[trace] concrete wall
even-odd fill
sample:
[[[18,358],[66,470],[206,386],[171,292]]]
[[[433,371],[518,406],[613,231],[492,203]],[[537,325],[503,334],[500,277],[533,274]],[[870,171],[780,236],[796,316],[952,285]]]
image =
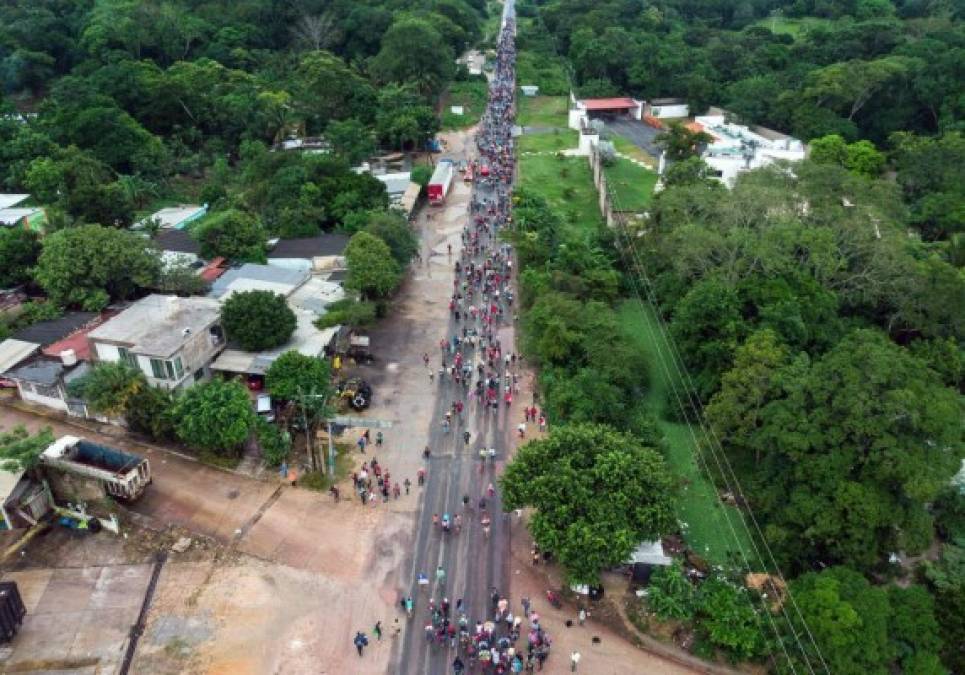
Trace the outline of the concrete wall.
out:
[[[47,407],[56,410],[64,412],[68,412],[68,407],[64,399],[62,389],[60,392],[60,398],[51,397],[40,394],[33,391],[34,384],[18,382],[17,385],[21,399],[27,402]]]
[[[689,106],[686,104],[675,104],[673,105],[652,105],[650,108],[650,113],[653,117],[666,119],[667,118],[681,118],[689,116]]]

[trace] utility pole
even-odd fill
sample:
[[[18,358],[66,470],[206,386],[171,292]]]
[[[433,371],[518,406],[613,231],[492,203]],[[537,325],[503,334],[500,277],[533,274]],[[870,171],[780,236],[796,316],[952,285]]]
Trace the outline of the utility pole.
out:
[[[300,386],[298,387],[299,401],[302,412],[302,416],[306,439],[306,450],[309,455],[313,472],[318,472],[318,465],[311,438],[310,427],[308,421],[307,409],[305,401],[306,397]]]

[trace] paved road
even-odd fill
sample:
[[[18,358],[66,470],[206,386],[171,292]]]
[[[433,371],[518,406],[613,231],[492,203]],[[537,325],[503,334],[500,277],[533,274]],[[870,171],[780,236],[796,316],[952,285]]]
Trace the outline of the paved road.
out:
[[[662,132],[637,120],[618,118],[606,120],[605,129],[626,139],[655,158],[659,158],[662,150],[655,142],[656,136]]]
[[[398,673],[448,674],[457,650],[428,643],[422,630],[428,619],[427,604],[430,598],[448,598],[452,606],[461,598],[470,621],[491,615],[489,599],[493,588],[508,596],[510,554],[510,520],[503,517],[498,488],[494,499],[487,495],[488,485],[494,484],[511,448],[515,409],[501,404],[497,412],[467,400],[466,390],[448,379],[439,383],[429,431],[429,445],[432,451],[421,513],[417,521],[412,558],[409,592],[415,600],[415,616],[406,632],[398,659]],[[443,533],[432,524],[432,514],[462,515],[463,527],[460,533]],[[455,400],[467,401],[462,421],[454,419],[452,431],[445,431],[441,422]],[[514,349],[513,326],[503,326],[497,333],[506,353]],[[459,254],[461,244],[457,230],[448,242],[453,247],[446,278],[453,279],[452,263]],[[483,532],[480,500],[483,496],[492,521],[489,535]],[[496,462],[481,462],[478,452],[480,448],[496,448]],[[439,335],[435,342],[460,333],[461,326],[450,320],[446,335]],[[470,140],[459,159],[471,159],[476,152]],[[430,354],[433,366],[437,367],[442,353],[437,345]],[[415,580],[420,573],[429,576],[430,585],[420,587]],[[441,566],[447,575],[444,583],[436,580],[435,569]],[[476,194],[484,198],[492,197],[490,188],[476,188]],[[462,213],[458,223],[463,226],[468,220],[468,213]],[[444,311],[449,298],[443,295],[440,311]],[[467,429],[471,435],[468,444],[464,442],[463,433]],[[468,508],[463,505],[463,495],[469,496]],[[505,11],[512,12],[512,2],[507,2]]]
[[[479,499],[485,495],[489,484],[494,483],[511,447],[514,411],[501,405],[498,412],[487,411],[474,403],[467,403],[463,425],[455,424],[450,432],[444,432],[441,422],[454,400],[466,400],[465,390],[450,381],[438,383],[428,439],[432,454],[428,464],[428,476],[414,538],[409,592],[416,601],[415,615],[405,636],[399,658],[399,673],[447,673],[455,652],[445,648],[428,645],[423,634],[429,597],[448,597],[453,605],[458,597],[464,600],[467,616],[480,618],[488,614],[489,596],[493,587],[505,592],[508,584],[509,550],[509,522],[502,519],[498,491],[495,499],[487,499],[487,510],[492,516],[492,528],[488,538],[484,535],[480,521]],[[461,534],[444,534],[432,526],[432,514],[447,514],[462,514],[464,524]],[[497,451],[496,463],[483,463],[478,458],[479,447],[494,447]],[[513,327],[505,326],[498,331],[501,345],[514,345]],[[434,572],[441,565],[447,574],[446,584],[436,584]],[[430,577],[430,587],[419,587],[414,581],[420,572]],[[460,329],[450,320],[446,335],[440,334],[435,341],[456,334]],[[430,354],[433,367],[438,368],[441,351],[436,345]],[[431,300],[444,313],[448,298],[444,296]],[[451,288],[452,266],[445,274],[450,283],[441,287],[440,294]],[[459,238],[449,237],[455,257],[458,253]],[[471,432],[470,444],[466,445],[461,435],[465,429]],[[470,509],[463,509],[462,495],[470,496]],[[469,158],[464,151],[459,159]]]

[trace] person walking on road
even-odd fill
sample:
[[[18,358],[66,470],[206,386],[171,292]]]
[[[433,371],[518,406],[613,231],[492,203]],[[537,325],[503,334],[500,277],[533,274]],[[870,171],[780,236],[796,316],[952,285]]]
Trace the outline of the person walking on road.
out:
[[[581,655],[579,651],[575,650],[571,654],[570,660],[571,666],[571,672],[576,672],[579,662],[581,659]]]
[[[373,629],[373,632],[379,642],[382,638],[382,630],[381,621],[377,621]]]
[[[436,577],[437,581],[440,585],[444,585],[445,581],[446,575],[445,571],[441,565],[436,568]]]
[[[584,626],[587,615],[585,608],[581,607],[578,614],[578,622],[580,626]]]
[[[353,641],[358,653],[359,657],[363,656],[363,652],[364,648],[368,645],[368,639],[365,634],[361,631],[357,631],[356,635]]]

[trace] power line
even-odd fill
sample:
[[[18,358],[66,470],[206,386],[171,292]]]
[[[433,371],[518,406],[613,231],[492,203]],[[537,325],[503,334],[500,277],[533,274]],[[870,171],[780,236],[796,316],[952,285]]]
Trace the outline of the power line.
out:
[[[633,256],[638,273],[646,284],[648,301],[661,334],[670,352],[670,360],[705,439],[709,441],[707,445],[727,488],[732,494],[739,495],[745,504],[744,492],[716,434],[706,426],[702,405],[694,396],[694,383],[684,365],[679,350],[660,313],[651,281],[645,272],[625,224],[621,222],[617,225],[627,241],[627,247]],[[747,506],[747,511],[765,549],[778,578],[784,583],[786,594],[818,657],[823,670],[830,674],[830,669],[785,580],[752,510]],[[694,459],[710,484],[714,484],[713,477],[692,425],[688,424],[688,429],[694,443]],[[808,671],[813,674],[814,670],[800,636],[782,603],[780,609],[796,642]],[[671,375],[665,358],[660,360],[682,415],[687,419],[687,410],[677,389],[677,379]],[[748,573],[752,572],[749,560],[726,509],[723,514]],[[796,672],[791,658],[769,609],[764,605],[763,610],[787,659],[792,672]],[[764,563],[764,559],[747,524],[742,511],[738,509],[737,515],[759,562]],[[550,39],[557,57],[562,60],[556,38],[543,22],[541,13],[537,10],[536,18],[541,28]],[[564,61],[564,67],[570,90],[574,91],[572,70],[568,61]],[[660,350],[660,341],[656,339],[649,321],[644,321],[655,347]],[[608,184],[606,193],[613,205],[620,205]],[[632,284],[635,294],[642,305],[643,301],[635,278]],[[737,485],[737,491],[733,489],[730,479]]]
[[[694,383],[685,366],[679,350],[660,313],[652,284],[644,269],[625,223],[618,221],[618,227],[625,239],[639,276],[645,282],[648,300],[661,335],[669,350],[674,370],[680,381],[689,405],[701,430],[714,461],[727,488],[731,493],[740,496],[743,502],[747,504],[742,486],[722,447],[719,437],[706,423],[703,406],[694,393]],[[785,585],[787,597],[804,629],[824,671],[830,673],[829,667],[782,574],[764,534],[751,508],[747,506],[746,511],[778,577]],[[800,650],[809,671],[814,672],[800,636],[782,604],[781,611]],[[743,509],[736,511],[743,527],[749,536],[749,541],[759,561],[764,564],[765,560],[746,522]],[[661,360],[682,414],[686,415],[686,409],[680,398],[674,378],[670,377],[666,362]],[[687,425],[695,443],[695,457],[700,457],[702,453],[692,425]],[[619,203],[608,184],[607,194],[612,204],[618,208]],[[704,458],[702,468],[712,485],[713,480]],[[749,564],[735,532],[735,540],[750,571]],[[779,640],[793,670],[794,669],[780,636]],[[642,303],[638,288],[634,282],[634,291]],[[653,342],[659,350],[659,340]],[[647,323],[648,331],[654,336]],[[765,608],[769,618],[771,613]]]
[[[711,438],[704,425],[703,412],[698,412],[694,404],[692,388],[693,382],[680,360],[680,356],[672,337],[667,330],[659,311],[650,281],[644,271],[625,227],[621,227],[622,232],[627,240],[629,249],[634,256],[635,264],[641,277],[646,280],[648,291],[648,303],[653,311],[659,329],[671,351],[671,362],[682,384],[684,376],[691,386],[686,388],[685,393],[700,425],[705,438]],[[756,520],[748,507],[753,522],[766,548],[778,577],[784,583],[787,596],[791,601],[796,613],[817,653],[824,671],[830,673],[828,666],[790,591]],[[710,484],[714,483],[709,466],[701,451],[701,445],[694,432],[693,425],[688,424],[688,430],[693,440],[695,449],[694,458]],[[796,672],[793,661],[781,636],[770,610],[764,605],[763,610],[792,671]],[[726,509],[722,512],[733,537],[735,545],[744,562],[744,566],[748,573],[752,572],[749,560]],[[787,614],[782,603],[780,610],[785,618],[810,674],[814,672],[802,641]],[[743,492],[725,455],[724,460],[739,489],[734,492],[721,466],[721,461],[712,442],[709,448],[729,490],[734,494],[743,496]],[[666,360],[661,359],[661,363],[673,392],[679,408],[686,420],[686,408],[677,389],[676,380],[669,371]],[[763,559],[743,516],[742,511],[738,510],[738,517],[758,560],[763,564]],[[547,28],[542,19],[541,12],[537,11],[536,17],[540,27],[550,39],[557,57],[562,59],[555,36]],[[574,91],[572,70],[568,61],[564,61],[564,68],[570,89]],[[644,321],[655,348],[661,349],[649,322]],[[607,184],[607,194],[612,204],[617,205],[618,201]],[[634,292],[642,306],[643,302],[635,279],[633,282]],[[715,437],[719,448],[720,444]]]

